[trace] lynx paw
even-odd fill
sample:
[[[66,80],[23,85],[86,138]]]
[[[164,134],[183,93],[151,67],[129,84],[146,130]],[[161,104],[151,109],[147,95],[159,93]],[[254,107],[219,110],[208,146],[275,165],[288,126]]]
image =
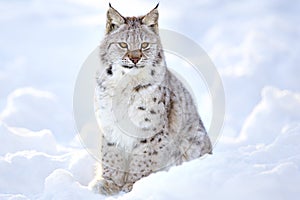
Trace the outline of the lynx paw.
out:
[[[126,193],[130,192],[132,190],[133,184],[134,183],[127,183],[122,187],[122,191],[124,191]]]
[[[98,193],[106,195],[112,195],[117,193],[120,192],[121,188],[111,180],[107,180],[103,179],[102,180],[98,180],[93,186],[92,184],[92,190],[96,193]]]

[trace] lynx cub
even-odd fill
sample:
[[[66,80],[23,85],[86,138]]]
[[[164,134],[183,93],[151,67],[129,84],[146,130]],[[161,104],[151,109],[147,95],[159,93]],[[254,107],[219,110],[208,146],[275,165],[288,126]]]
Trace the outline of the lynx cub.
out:
[[[91,184],[94,191],[108,195],[122,191],[129,192],[136,181],[158,170],[165,170],[172,166],[181,164],[183,162],[198,158],[204,154],[212,152],[212,147],[208,136],[190,94],[180,81],[167,69],[158,29],[158,4],[154,9],[144,16],[138,17],[124,17],[110,5],[107,14],[106,35],[100,46],[100,56],[102,64],[106,67],[104,73],[97,75],[97,84],[95,100],[97,118],[103,133],[101,147],[102,162],[100,167],[97,171],[98,175]],[[135,129],[125,130],[119,124],[118,112],[126,111],[123,118],[128,120]]]

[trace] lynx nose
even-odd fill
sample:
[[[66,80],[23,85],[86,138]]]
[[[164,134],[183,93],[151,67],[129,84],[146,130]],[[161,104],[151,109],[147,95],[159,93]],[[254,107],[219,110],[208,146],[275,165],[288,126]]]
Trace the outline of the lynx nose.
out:
[[[128,54],[129,59],[135,64],[137,64],[141,58],[142,56],[142,52],[139,50],[133,50],[135,51],[130,51]]]

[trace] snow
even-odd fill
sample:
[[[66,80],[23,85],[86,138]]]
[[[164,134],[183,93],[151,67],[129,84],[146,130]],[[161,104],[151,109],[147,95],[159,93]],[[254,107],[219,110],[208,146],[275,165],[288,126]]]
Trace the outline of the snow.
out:
[[[262,91],[262,100],[259,104],[255,106],[253,110],[250,114],[246,119],[243,127],[241,130],[240,140],[246,140],[248,144],[263,142],[271,142],[278,137],[278,132],[288,128],[288,126],[299,123],[300,115],[300,97],[299,93],[294,93],[287,90],[280,90],[276,88],[270,87],[265,87]],[[263,126],[257,126],[262,122],[263,122]]]
[[[98,195],[93,193],[85,187],[81,185],[75,180],[73,176],[70,172],[63,169],[58,169],[51,173],[45,180],[45,187],[43,195],[42,194],[41,199],[50,199],[54,200],[69,199],[79,200],[84,199],[99,199]]]
[[[10,127],[3,123],[0,123],[0,129],[1,133],[0,138],[4,145],[1,145],[0,150],[0,193],[3,193],[0,199],[5,198],[10,199],[20,199],[25,198],[36,199],[40,198],[45,199],[52,199],[51,192],[51,188],[55,187],[55,182],[59,182],[60,180],[59,176],[56,176],[55,170],[68,170],[67,173],[72,174],[74,185],[71,189],[77,187],[75,180],[80,184],[88,185],[89,181],[93,178],[95,161],[84,149],[74,149],[63,147],[56,142],[52,133],[48,130],[43,130],[36,132],[23,128]],[[61,172],[62,176],[61,182],[66,181],[62,177],[67,177],[66,173]],[[45,192],[41,195],[44,188],[45,188]],[[54,182],[52,187],[50,182]],[[24,195],[21,198],[20,194]],[[47,179],[47,177],[53,177],[51,178]],[[57,187],[58,189],[63,187]],[[73,192],[69,190],[71,194]]]
[[[8,127],[8,126],[4,124],[0,125],[0,132],[1,130],[0,140],[6,145],[1,145],[0,149],[0,153],[4,155],[7,151],[8,152],[12,153],[24,150],[34,150],[43,152],[48,153],[54,153],[57,151],[56,146],[56,142],[50,130],[43,130],[34,132],[27,129],[23,128]]]
[[[224,82],[226,98],[226,117],[222,134],[215,146],[214,154],[172,168],[167,172],[158,172],[142,179],[136,183],[130,193],[107,197],[92,192],[87,186],[93,178],[96,161],[80,143],[72,117],[72,95],[75,80],[81,64],[102,38],[105,24],[104,18],[108,3],[100,0],[74,0],[46,1],[1,1],[0,36],[6,40],[0,40],[0,200],[28,200],[111,199],[149,200],[180,199],[206,199],[281,200],[285,199],[296,200],[300,195],[300,120],[299,43],[299,2],[288,3],[284,1],[241,1],[237,2],[199,1],[187,4],[175,0],[170,10],[168,1],[160,1],[160,26],[183,33],[203,46],[217,67]],[[139,7],[127,5],[126,1],[111,0],[113,5],[126,15],[147,13],[158,1],[134,1]]]
[[[56,133],[56,138],[61,141],[66,138],[73,136],[69,128],[63,128],[66,123],[71,124],[71,118],[67,115],[69,115],[64,109],[59,101],[59,98],[54,94],[52,92],[40,90],[30,87],[22,87],[15,90],[8,95],[6,104],[3,110],[0,115],[0,119],[6,122],[9,126],[26,128],[32,130],[50,129]],[[69,130],[71,133],[67,134]]]
[[[300,182],[300,148],[299,144],[300,131],[299,116],[300,102],[300,93],[296,93],[271,87],[265,87],[262,92],[262,98],[248,117],[241,133],[241,138],[233,142],[221,139],[215,149],[214,154],[172,168],[167,172],[158,172],[137,182],[130,193],[118,195],[109,199],[196,199],[200,197],[206,199],[258,199],[295,199],[300,193],[298,189]],[[1,124],[1,141],[10,141],[5,149],[1,151],[0,164],[0,178],[1,199],[60,199],[106,199],[101,195],[95,194],[86,186],[93,178],[93,172],[96,161],[82,149],[62,148],[56,143],[51,132],[46,130],[38,132],[34,132],[24,129],[17,129]],[[272,124],[277,125],[270,129]],[[36,150],[30,150],[31,146]],[[260,127],[258,131],[255,127]]]

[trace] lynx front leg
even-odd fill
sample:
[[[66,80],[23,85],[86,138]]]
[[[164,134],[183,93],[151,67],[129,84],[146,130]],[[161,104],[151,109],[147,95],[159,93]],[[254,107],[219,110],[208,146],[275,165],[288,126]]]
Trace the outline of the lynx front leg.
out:
[[[102,148],[102,156],[101,169],[99,169],[97,173],[99,174],[99,175],[94,182],[93,184],[92,182],[92,187],[95,192],[107,195],[115,194],[122,190],[122,186],[126,183],[124,183],[125,173],[124,171],[125,167],[125,160],[123,154],[123,152],[118,149],[115,145],[115,144],[107,142],[108,141],[104,138],[103,137]]]
[[[103,179],[99,179],[94,182],[92,186],[92,190],[96,193],[98,193],[106,195],[112,195],[118,193],[120,190],[120,186],[117,185],[114,181],[110,180]]]

